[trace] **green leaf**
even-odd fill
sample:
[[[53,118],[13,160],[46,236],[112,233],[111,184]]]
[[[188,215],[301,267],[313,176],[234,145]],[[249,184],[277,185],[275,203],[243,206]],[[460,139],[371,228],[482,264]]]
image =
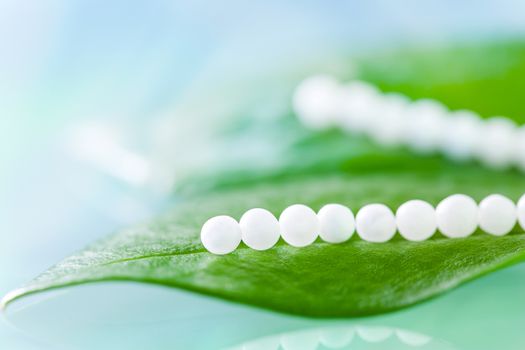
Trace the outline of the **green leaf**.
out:
[[[404,149],[381,148],[363,137],[350,137],[336,130],[317,133],[304,130],[287,110],[281,119],[260,123],[245,123],[224,131],[222,149],[239,149],[247,139],[263,144],[264,166],[258,166],[251,157],[243,161],[233,158],[228,169],[212,169],[213,176],[192,176],[190,181],[179,184],[179,193],[184,195],[172,212],[150,223],[125,230],[98,242],[58,264],[25,286],[8,294],[3,301],[4,305],[24,296],[42,291],[85,283],[121,280],[151,283],[190,290],[234,301],[279,311],[315,317],[343,317],[375,314],[402,308],[435,296],[473,278],[525,259],[525,237],[517,228],[513,234],[503,237],[494,237],[478,232],[473,236],[462,239],[446,239],[439,235],[425,242],[407,242],[398,237],[385,244],[366,243],[355,237],[343,244],[333,245],[318,241],[306,248],[294,248],[281,242],[269,251],[258,252],[241,245],[234,253],[224,256],[215,256],[205,251],[199,241],[200,228],[204,221],[213,215],[226,214],[239,218],[246,209],[263,206],[277,215],[291,203],[304,203],[317,210],[324,204],[334,202],[346,204],[354,210],[367,203],[382,202],[394,209],[406,200],[418,198],[437,204],[439,200],[452,193],[466,193],[478,200],[491,193],[502,193],[517,201],[525,188],[525,176],[517,171],[490,171],[475,163],[453,164],[438,156],[417,156]],[[385,90],[400,91],[415,97],[437,97],[453,108],[471,108],[487,116],[499,107],[517,120],[520,97],[513,93],[498,95],[497,99],[490,99],[490,85],[519,87],[525,80],[525,62],[514,59],[523,55],[525,46],[521,44],[504,45],[505,55],[495,54],[503,49],[493,46],[446,50],[438,54],[404,53],[375,60],[365,60],[361,67],[362,77],[375,82]],[[496,70],[492,65],[476,63],[480,56],[501,63]],[[478,92],[477,99],[471,97],[472,91]]]
[[[258,206],[269,208],[276,214],[290,203],[301,202],[318,209],[322,204],[333,201],[348,204],[355,209],[361,204],[382,199],[392,206],[412,197],[423,198],[434,202],[445,194],[455,192],[460,188],[478,197],[487,193],[486,186],[493,185],[508,195],[517,183],[522,183],[520,175],[502,177],[503,183],[496,182],[499,177],[471,176],[462,172],[452,173],[457,181],[454,185],[444,179],[452,175],[450,171],[440,173],[427,174],[401,173],[396,174],[317,176],[275,181],[214,192],[194,199],[175,209],[172,214],[153,223],[124,231],[100,242],[57,265],[25,287],[10,294],[4,302],[35,292],[77,284],[101,281],[124,280],[153,283],[191,290],[231,300],[284,312],[317,317],[334,317],[357,316],[380,313],[404,307],[432,297],[468,280],[525,258],[525,235],[517,234],[501,237],[480,234],[464,239],[447,239],[440,237],[424,242],[408,242],[399,238],[384,244],[375,244],[362,241],[356,238],[344,244],[334,245],[318,241],[305,248],[294,248],[281,242],[269,251],[260,252],[242,246],[228,256],[215,256],[205,251],[199,241],[199,229],[209,216],[226,213],[239,217],[245,209]]]

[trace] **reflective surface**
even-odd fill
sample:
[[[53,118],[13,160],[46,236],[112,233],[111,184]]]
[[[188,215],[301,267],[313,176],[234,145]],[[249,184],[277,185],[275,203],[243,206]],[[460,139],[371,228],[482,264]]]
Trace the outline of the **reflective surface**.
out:
[[[398,349],[455,349],[452,345],[423,334],[407,330],[388,327],[375,326],[349,325],[336,325],[302,330],[273,335],[241,343],[237,346],[230,348],[230,350],[275,350],[279,349],[290,350],[339,349],[375,349],[379,348]]]
[[[474,281],[447,294],[409,309],[385,315],[351,320],[339,320],[309,319],[275,313],[168,288],[130,283],[104,283],[74,287],[27,298],[15,303],[8,311],[9,324],[19,332],[31,335],[32,341],[49,347],[83,349],[125,347],[129,349],[142,349],[146,347],[182,349],[221,349],[225,348],[246,349],[271,348],[279,344],[284,349],[344,348],[375,349],[380,348],[397,349],[416,348],[429,349],[524,349],[523,325],[525,321],[525,265],[518,265]]]

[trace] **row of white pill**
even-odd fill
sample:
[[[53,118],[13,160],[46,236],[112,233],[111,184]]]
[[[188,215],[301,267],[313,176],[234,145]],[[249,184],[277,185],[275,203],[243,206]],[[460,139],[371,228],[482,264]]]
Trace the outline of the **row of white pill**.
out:
[[[353,326],[346,326],[335,326],[312,328],[268,336],[249,341],[227,350],[244,350],[253,349],[276,350],[288,350],[343,349],[353,348],[356,341],[363,343],[367,343],[376,344],[371,348],[399,348],[399,346],[382,347],[378,344],[389,340],[394,344],[404,344],[408,346],[401,346],[402,349],[410,349],[424,346],[428,344],[435,345],[429,348],[436,349],[446,349],[449,347],[438,346],[443,344],[427,335],[408,330],[383,326],[365,326],[361,325]],[[363,348],[363,346],[357,346],[357,348]]]
[[[494,117],[484,120],[474,112],[469,110],[450,111],[442,104],[436,100],[426,99],[411,101],[406,96],[396,93],[383,93],[372,85],[359,81],[353,81],[342,85],[333,77],[321,75],[306,79],[296,89],[293,100],[294,110],[301,121],[308,126],[313,128],[340,127],[350,132],[366,134],[379,143],[389,145],[406,145],[419,153],[440,152],[455,160],[475,159],[492,168],[503,168],[516,165],[525,171],[525,128],[519,127],[510,119],[503,117]]]
[[[421,200],[411,200],[401,205],[394,214],[390,208],[383,204],[368,204],[361,208],[355,217],[349,208],[340,204],[327,204],[317,214],[310,208],[301,204],[294,204],[285,209],[278,219],[266,209],[256,208],[248,210],[238,222],[232,217],[223,215],[210,218],[203,226],[201,232],[201,242],[209,252],[220,255],[229,253],[236,249],[242,240],[247,246],[256,250],[265,250],[274,246],[281,236],[287,244],[297,247],[302,247],[312,244],[319,236],[324,241],[330,243],[342,243],[351,238],[355,231],[362,240],[378,243],[389,241],[397,231],[406,239],[412,241],[422,241],[431,237],[438,229],[445,236],[451,238],[468,237],[479,227],[485,232],[497,236],[505,235],[513,229],[517,221],[525,230],[525,195],[521,197],[516,206],[511,199],[499,194],[489,195],[478,204],[469,196],[462,194],[454,194],[442,200],[435,209],[431,204]]]

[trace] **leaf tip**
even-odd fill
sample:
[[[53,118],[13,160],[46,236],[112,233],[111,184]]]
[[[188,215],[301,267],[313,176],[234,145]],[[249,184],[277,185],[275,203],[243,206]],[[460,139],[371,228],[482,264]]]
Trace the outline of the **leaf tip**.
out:
[[[10,292],[8,292],[5,296],[4,295],[0,301],[0,312],[5,313],[8,305],[14,300],[18,298],[21,294],[21,289],[16,289]]]

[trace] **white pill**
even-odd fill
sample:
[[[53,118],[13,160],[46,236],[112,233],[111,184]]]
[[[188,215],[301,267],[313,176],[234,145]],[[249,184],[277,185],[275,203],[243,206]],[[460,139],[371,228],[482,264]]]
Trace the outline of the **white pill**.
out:
[[[446,107],[440,103],[434,100],[422,99],[411,104],[407,111],[407,127],[405,139],[408,145],[417,152],[422,153],[427,153],[432,152],[438,149],[442,143],[445,134],[446,124],[446,120],[448,116]]]
[[[423,346],[428,343],[432,341],[432,338],[426,335],[419,333],[411,331],[401,329],[397,329],[396,328],[395,333],[399,340],[403,343],[409,345],[413,347],[418,347]]]
[[[281,214],[279,220],[282,238],[290,245],[297,247],[303,247],[309,245],[314,242],[318,235],[319,229],[319,221],[315,212],[310,208],[301,204],[295,204],[285,209]]]
[[[348,348],[354,338],[355,334],[355,329],[351,326],[328,326],[330,327],[321,328],[319,331],[319,343],[326,348],[335,349]]]
[[[514,154],[514,161],[517,166],[524,172],[525,172],[525,126],[522,126],[517,129],[516,134]]]
[[[492,194],[482,200],[479,205],[479,225],[482,230],[492,235],[501,236],[510,232],[516,224],[517,218],[516,206],[510,199],[499,194]]]
[[[348,207],[338,204],[329,204],[322,207],[318,213],[318,217],[320,225],[319,236],[325,241],[331,243],[340,243],[348,240],[353,234],[355,230],[355,221],[353,213]]]
[[[230,253],[235,250],[240,243],[241,239],[241,230],[239,225],[236,220],[229,216],[223,215],[210,218],[203,226],[201,232],[201,241],[205,248],[211,253],[221,255]]]
[[[435,209],[428,203],[421,200],[410,200],[400,206],[396,212],[396,221],[397,227],[401,235],[406,239],[412,241],[422,241],[427,239],[435,233],[437,227]]]
[[[452,112],[446,128],[442,148],[447,156],[454,160],[466,160],[470,158],[474,155],[478,143],[482,123],[480,117],[471,111],[463,110]]]
[[[280,228],[279,223],[273,214],[267,210],[260,208],[255,208],[247,211],[241,218],[239,222],[242,233],[242,241],[251,248],[257,250],[265,250],[274,246],[280,238]]]
[[[517,204],[517,213],[518,221],[522,229],[525,230],[525,194],[523,195],[522,195]]]
[[[517,136],[517,127],[510,119],[502,117],[495,117],[487,120],[483,123],[479,137],[479,141],[475,152],[478,159],[487,166],[498,169],[509,167],[515,161],[515,148]]]
[[[320,129],[334,125],[334,119],[338,116],[337,103],[338,90],[339,86],[338,82],[333,77],[326,75],[318,75],[305,79],[296,89],[293,98],[293,108],[299,119],[308,127],[316,129]]]
[[[286,350],[315,350],[318,348],[319,338],[319,334],[317,330],[313,330],[307,329],[308,330],[303,330],[285,333],[281,334],[280,345],[279,349]]]
[[[396,231],[396,226],[395,217],[392,211],[386,206],[382,204],[370,204],[361,208],[357,214],[356,219],[356,229],[359,236],[364,240],[377,243],[385,242],[391,239],[394,235]]]
[[[462,194],[454,194],[442,200],[436,208],[436,214],[437,226],[442,234],[450,238],[455,238],[466,237],[472,234],[476,230],[478,223],[478,207],[475,201],[469,196]]]
[[[405,117],[407,108],[409,108],[410,102],[406,96],[394,93],[389,93],[384,95],[383,101],[381,103],[381,109],[376,117],[372,120],[369,132],[372,139],[380,144],[389,146],[396,145],[403,142],[407,127],[407,121]]]
[[[394,329],[389,327],[381,326],[356,326],[356,332],[359,337],[367,343],[379,343],[384,341],[393,335]]]
[[[341,125],[344,129],[353,133],[365,132],[368,131],[378,113],[381,109],[381,97],[376,89],[369,84],[359,81],[353,81],[341,87],[338,98],[339,99],[338,108],[340,116],[339,118]]]

